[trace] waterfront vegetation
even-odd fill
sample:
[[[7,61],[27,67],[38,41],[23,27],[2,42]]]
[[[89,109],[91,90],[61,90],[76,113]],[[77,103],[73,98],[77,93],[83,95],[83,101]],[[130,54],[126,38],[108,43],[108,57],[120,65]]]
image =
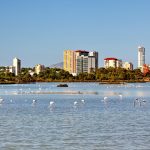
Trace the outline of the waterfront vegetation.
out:
[[[16,77],[13,73],[7,72],[5,68],[3,67],[0,72],[0,83],[21,83],[40,82],[84,82],[89,81],[93,82],[110,83],[129,82],[143,82],[146,78],[148,82],[150,78],[150,73],[144,74],[138,69],[131,70],[127,70],[122,68],[107,68],[109,69],[101,68],[97,69],[94,73],[94,71],[90,73],[82,73],[77,76],[73,76],[68,72],[63,70],[63,69],[54,68],[50,68],[46,67],[44,71],[39,73],[39,74],[34,73],[32,76],[29,72],[34,71],[34,68],[22,68],[21,73],[17,76]]]

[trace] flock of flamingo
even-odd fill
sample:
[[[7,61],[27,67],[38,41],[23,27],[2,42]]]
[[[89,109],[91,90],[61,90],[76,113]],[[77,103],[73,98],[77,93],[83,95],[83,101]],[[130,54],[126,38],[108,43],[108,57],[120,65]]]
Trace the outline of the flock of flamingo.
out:
[[[139,106],[140,107],[146,104],[146,100],[141,98],[135,98],[137,99],[133,100],[133,106],[135,107]],[[85,104],[85,100],[83,99],[79,100],[81,101],[74,101],[73,103],[73,107],[77,108],[81,103],[82,105]],[[56,105],[54,101],[50,101],[48,107],[48,108],[53,109]],[[105,96],[101,101],[105,104],[107,104],[109,101],[109,97]],[[30,105],[35,106],[37,105],[37,100],[33,99],[32,102],[33,103]],[[0,105],[4,104],[4,99],[0,97]],[[124,95],[120,94],[118,95],[120,100],[124,99],[123,98],[123,96]],[[12,103],[13,102],[11,98],[10,102]]]

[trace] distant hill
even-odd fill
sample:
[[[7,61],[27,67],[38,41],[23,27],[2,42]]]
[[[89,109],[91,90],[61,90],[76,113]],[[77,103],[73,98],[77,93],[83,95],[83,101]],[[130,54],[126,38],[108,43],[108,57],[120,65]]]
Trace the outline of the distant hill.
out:
[[[63,69],[63,62],[59,62],[61,63],[54,64],[48,67],[53,68],[58,68]]]

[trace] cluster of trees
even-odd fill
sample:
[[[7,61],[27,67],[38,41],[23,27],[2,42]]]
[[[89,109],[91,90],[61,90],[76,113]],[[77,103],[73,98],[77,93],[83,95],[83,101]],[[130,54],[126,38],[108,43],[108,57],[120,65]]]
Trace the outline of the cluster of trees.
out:
[[[132,81],[130,80],[134,81],[138,81],[143,79],[144,77],[144,76],[140,69],[131,70],[127,70],[123,68],[113,68],[111,67],[106,69],[104,68],[100,68],[95,71],[97,72],[93,72],[88,74],[89,73],[84,73],[80,74],[75,78],[78,80],[88,80],[105,81],[116,81],[120,80],[121,82],[121,80],[125,81],[123,80]]]
[[[46,67],[44,71],[39,73],[38,75],[36,74],[34,74],[34,77],[36,77],[36,80],[39,81],[44,81],[42,80],[47,81],[63,81],[67,80],[65,81],[72,80],[73,78],[73,76],[68,72],[62,69],[54,68],[50,68]]]
[[[15,81],[15,75],[13,73],[7,72],[7,68],[2,66],[0,68],[0,81],[1,83],[5,83],[10,81],[12,81],[10,82]]]
[[[44,71],[39,73],[39,74],[34,73],[33,75],[29,74],[32,72],[34,72],[34,67],[33,69],[31,68],[23,68],[21,69],[21,73],[17,76],[15,76],[15,74],[8,72],[6,68],[2,69],[2,71],[0,71],[0,83],[18,83],[35,82],[42,82],[59,81],[70,81],[74,78],[73,77],[69,72],[63,70],[63,69],[54,68],[50,68],[46,67]]]
[[[111,67],[107,69],[103,68],[98,69],[96,73],[96,79],[101,80],[113,80],[111,81],[120,80],[139,80],[143,79],[144,76],[140,69],[131,70],[127,70],[123,68],[116,68],[118,69],[112,68]]]
[[[143,80],[144,77],[150,77],[150,73],[148,73],[145,75],[138,69],[132,70],[128,70],[121,68],[110,68],[112,67],[105,69],[106,68],[101,68],[97,69],[94,73],[94,71],[90,73],[82,73],[74,77],[68,72],[63,70],[63,69],[54,68],[50,68],[46,67],[44,71],[39,73],[39,74],[34,73],[32,76],[29,72],[34,71],[34,68],[22,68],[21,73],[17,76],[16,76],[12,73],[7,72],[3,67],[0,72],[0,82],[2,83],[4,82],[9,83],[13,82],[16,83],[35,82],[42,82],[61,81],[126,81],[124,80],[131,81],[136,81]]]

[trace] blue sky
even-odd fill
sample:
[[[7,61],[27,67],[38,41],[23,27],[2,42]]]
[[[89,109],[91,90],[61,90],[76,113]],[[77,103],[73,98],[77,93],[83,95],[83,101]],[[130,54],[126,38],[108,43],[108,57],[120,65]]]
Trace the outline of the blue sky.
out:
[[[0,66],[4,66],[11,65],[13,57],[21,58],[23,67],[32,67],[39,63],[43,64],[47,66],[63,61],[63,51],[66,49],[73,49],[94,50],[99,52],[99,66],[103,66],[103,59],[106,57],[116,57],[121,59],[124,61],[129,61],[133,62],[135,67],[137,66],[137,47],[142,44],[146,49],[146,63],[150,63],[150,45],[150,1],[148,0],[0,0]]]

